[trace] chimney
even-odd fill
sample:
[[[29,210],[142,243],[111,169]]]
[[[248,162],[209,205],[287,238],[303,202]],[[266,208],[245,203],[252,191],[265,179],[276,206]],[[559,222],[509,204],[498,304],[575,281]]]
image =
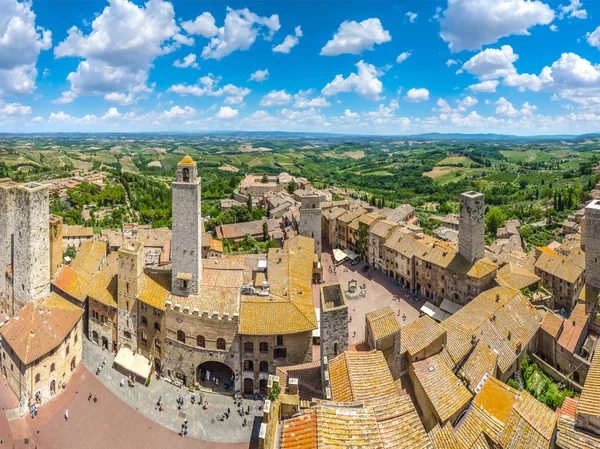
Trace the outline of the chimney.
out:
[[[500,296],[497,292],[495,299],[496,302],[499,302],[500,300]]]

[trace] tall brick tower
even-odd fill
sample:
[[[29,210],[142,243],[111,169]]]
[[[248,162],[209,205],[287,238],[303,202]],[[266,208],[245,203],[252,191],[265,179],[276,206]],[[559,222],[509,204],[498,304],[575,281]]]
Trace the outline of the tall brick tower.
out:
[[[591,313],[597,309],[598,295],[600,292],[600,200],[593,200],[585,207],[585,233],[584,237],[585,249],[585,303],[586,313]]]
[[[137,298],[141,285],[142,276],[144,269],[145,260],[143,244],[137,241],[127,240],[120,248],[118,253],[119,257],[118,274],[118,317],[117,324],[118,340],[121,345],[130,349],[135,352],[137,349]]]
[[[195,161],[187,154],[177,165],[176,179],[172,184],[172,273],[171,284],[172,294],[180,296],[197,295],[202,274],[202,237],[203,229],[201,213],[201,194],[200,179],[197,175],[197,167]]]
[[[299,227],[299,234],[308,237],[313,238],[314,242],[314,250],[317,255],[321,255],[322,246],[321,239],[322,241],[321,227],[322,221],[321,196],[315,192],[310,192],[301,197],[301,207],[299,211],[300,218]]]
[[[461,194],[460,199],[459,238],[459,253],[468,261],[472,263],[484,257],[485,253],[484,232],[484,195],[481,193],[470,191]]]
[[[49,210],[49,197],[48,186],[35,183],[28,183],[18,187],[16,191],[14,229],[14,254],[13,275],[14,313],[16,314],[27,302],[47,295],[50,291],[50,259],[48,222]]]
[[[17,184],[11,182],[0,185],[0,299],[2,300],[3,310],[7,312],[7,305],[9,290],[6,284],[6,269],[13,264],[14,252],[14,247],[13,243],[14,237],[14,209]]]

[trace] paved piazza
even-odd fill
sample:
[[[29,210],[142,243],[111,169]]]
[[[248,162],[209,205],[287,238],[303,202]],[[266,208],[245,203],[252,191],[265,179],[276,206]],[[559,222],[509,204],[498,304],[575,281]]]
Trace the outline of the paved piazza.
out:
[[[332,264],[332,252],[324,249],[322,255],[324,278],[324,283],[340,282],[346,291],[349,281],[355,279],[358,285],[366,285],[366,296],[357,299],[348,301],[349,313],[351,320],[349,324],[349,340],[350,344],[364,340],[365,326],[365,314],[389,306],[398,314],[401,327],[419,318],[419,310],[425,302],[424,298],[419,298],[406,289],[395,283],[394,279],[371,267],[368,272],[363,273],[362,269],[366,264],[362,262],[353,266],[347,261],[337,267],[335,274],[328,271]],[[315,285],[314,290],[315,307],[319,307],[319,301],[320,297],[318,292],[319,286]],[[406,320],[402,320],[402,313],[406,312]],[[398,296],[398,300],[393,299],[394,295]],[[410,301],[414,297],[414,304]]]

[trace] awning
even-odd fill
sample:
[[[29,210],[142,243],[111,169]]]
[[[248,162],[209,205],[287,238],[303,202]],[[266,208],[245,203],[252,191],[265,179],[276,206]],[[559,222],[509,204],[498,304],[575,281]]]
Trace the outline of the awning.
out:
[[[449,313],[451,315],[459,311],[462,307],[462,306],[451,301],[446,299],[444,299],[440,305],[440,309],[445,312]]]
[[[149,360],[141,354],[134,354],[129,348],[122,347],[118,352],[116,357],[114,363],[130,373],[135,374],[138,379],[148,379],[151,372],[151,366]]]
[[[340,263],[344,261],[347,257],[347,255],[342,250],[338,249],[333,249],[333,253],[334,259],[336,263]]]
[[[443,321],[451,315],[443,311],[439,308],[429,302],[427,302],[421,307],[420,311],[421,311],[429,316],[433,319],[439,322]]]
[[[351,250],[347,248],[342,251],[348,256],[348,258],[352,261],[353,261],[359,258],[359,256]]]

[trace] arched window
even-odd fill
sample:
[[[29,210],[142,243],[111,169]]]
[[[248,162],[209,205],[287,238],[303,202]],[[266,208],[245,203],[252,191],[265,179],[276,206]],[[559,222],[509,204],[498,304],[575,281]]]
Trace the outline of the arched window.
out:
[[[35,379],[35,383],[41,382],[40,381],[41,377],[40,374],[36,374]]]
[[[245,360],[244,363],[244,370],[248,371],[252,371],[253,369],[253,361],[251,360]]]
[[[261,361],[259,366],[260,372],[268,372],[268,362],[266,361]]]
[[[157,338],[155,338],[154,343],[156,349],[160,350],[161,348],[161,344],[159,339]]]
[[[245,342],[244,347],[245,352],[248,353],[253,353],[253,342]]]
[[[190,180],[190,175],[189,170],[188,168],[184,168],[182,171],[183,179],[184,182],[189,182]]]
[[[259,349],[260,353],[268,353],[268,343],[266,342],[261,342],[259,345]]]
[[[204,336],[200,335],[198,335],[197,338],[197,346],[203,348],[205,348],[205,340]]]
[[[145,331],[143,329],[141,332],[141,339],[143,343],[147,343],[147,335]]]
[[[51,372],[55,371],[55,363],[52,363],[50,369]]]
[[[141,321],[143,325],[147,326],[148,322],[147,318],[144,316],[142,316]]]
[[[177,335],[178,342],[179,341],[184,343],[186,342],[186,338],[185,334],[182,330],[178,330]]]
[[[226,350],[226,344],[225,339],[222,338],[218,338],[216,343],[218,351],[219,350]]]

